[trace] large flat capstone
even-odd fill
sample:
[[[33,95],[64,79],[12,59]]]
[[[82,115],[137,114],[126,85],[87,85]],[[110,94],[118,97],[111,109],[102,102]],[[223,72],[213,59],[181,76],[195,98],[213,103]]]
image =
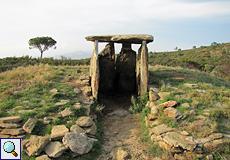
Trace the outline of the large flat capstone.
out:
[[[142,41],[146,41],[146,43],[152,42],[153,41],[153,37],[152,35],[144,34],[128,34],[124,35],[102,35],[88,36],[84,38],[88,41],[93,41],[98,40],[98,42],[110,42],[123,43],[127,43],[142,44]]]

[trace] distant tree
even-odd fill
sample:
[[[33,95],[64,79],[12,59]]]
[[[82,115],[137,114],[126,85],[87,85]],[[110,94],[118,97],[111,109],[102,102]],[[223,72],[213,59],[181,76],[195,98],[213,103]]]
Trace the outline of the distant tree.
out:
[[[178,50],[179,51],[181,51],[180,47]]]
[[[193,49],[196,49],[196,46],[193,46]]]
[[[178,49],[177,45],[174,49],[175,50],[177,51]]]
[[[43,52],[54,46],[54,49],[56,49],[55,43],[56,44],[57,42],[55,40],[50,37],[46,36],[48,37],[41,37],[31,38],[28,43],[29,43],[29,47],[30,45],[29,49],[31,49],[36,48],[40,50],[41,54],[41,58],[42,60]]]

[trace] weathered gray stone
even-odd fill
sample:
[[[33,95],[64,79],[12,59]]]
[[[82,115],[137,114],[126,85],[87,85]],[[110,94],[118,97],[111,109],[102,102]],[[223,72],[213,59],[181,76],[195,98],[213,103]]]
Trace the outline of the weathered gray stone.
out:
[[[94,122],[93,123],[90,127],[91,128],[87,128],[85,131],[86,134],[92,135],[96,135],[97,131],[97,127]]]
[[[43,156],[36,157],[35,160],[52,160],[46,155],[41,155]]]
[[[32,156],[39,155],[47,144],[49,142],[49,138],[44,136],[40,136],[32,135],[31,136],[29,140],[31,140],[26,144],[27,150],[28,152],[26,153],[30,156]]]
[[[125,43],[129,43],[142,44],[142,41],[146,41],[148,43],[153,41],[153,36],[146,34],[128,34],[126,35],[105,35],[89,36],[88,36],[84,38],[88,41],[93,41],[98,40],[98,42],[108,42]]]
[[[55,94],[59,91],[55,88],[49,91],[51,94]]]
[[[183,117],[183,113],[177,109],[172,107],[167,107],[169,108],[164,109],[164,113],[170,117],[174,118],[179,119]]]
[[[216,151],[220,152],[223,151],[225,145],[229,143],[230,143],[230,140],[228,139],[220,139],[216,140],[213,141],[209,142],[208,142],[204,144],[204,150],[210,152],[214,152],[212,151],[218,152]]]
[[[81,127],[90,127],[93,123],[92,119],[90,117],[86,116],[81,116],[83,117],[79,117],[76,122],[76,124],[80,126]]]
[[[170,95],[171,92],[160,92],[157,94],[161,97],[160,100],[163,100],[166,96]]]
[[[22,128],[19,128],[15,129],[3,129],[0,134],[5,135],[18,135],[26,133],[25,132]]]
[[[59,113],[63,116],[61,117],[74,116],[74,114],[71,110],[70,108],[66,108],[61,112]]]
[[[86,135],[81,133],[81,134],[76,133],[72,132],[67,132],[69,133],[66,133],[62,141],[65,146],[70,148],[71,150],[72,151],[81,155],[88,153],[92,148],[94,141],[98,141],[97,140],[92,138],[88,138]]]
[[[130,92],[135,91],[136,83],[135,76],[136,78],[135,68],[136,70],[136,52],[134,51],[130,48],[123,48],[122,46],[121,52],[118,54],[116,62],[116,70],[115,81],[115,85],[116,89],[122,92]]]
[[[158,143],[160,148],[161,148],[169,152],[174,153],[180,153],[184,151],[182,149],[178,147],[174,147],[170,145],[163,141],[159,141]]]
[[[23,128],[27,133],[31,133],[33,129],[34,128],[37,121],[37,120],[33,118],[29,118],[25,124],[24,123]]]
[[[175,147],[182,147],[184,149],[191,151],[196,147],[196,143],[194,142],[193,142],[186,140],[186,136],[184,136],[176,132],[169,132],[164,136],[163,140],[168,144]]]
[[[156,100],[160,99],[160,96],[155,92],[151,90],[149,92],[149,96],[150,102],[156,101]]]
[[[23,119],[18,116],[13,116],[11,117],[6,117],[0,118],[0,123],[17,123],[21,121]]]
[[[61,156],[62,155],[64,151],[68,149],[68,147],[65,147],[61,142],[57,141],[53,142],[49,142],[44,149],[45,153],[50,157],[56,158]]]
[[[146,41],[143,41],[142,44],[141,56],[140,65],[140,95],[142,95],[146,93],[148,88],[148,49],[146,43]]]
[[[189,88],[194,88],[199,86],[196,84],[192,84],[186,83],[183,85]]]
[[[51,139],[58,140],[58,139],[62,139],[67,132],[69,132],[69,131],[68,127],[67,129],[65,125],[56,125],[58,126],[53,126],[51,132]]]
[[[96,40],[94,43],[94,49],[90,64],[91,64],[90,69],[91,82],[92,92],[93,97],[97,100],[98,98],[98,92],[99,86],[100,76],[99,65],[98,50],[98,43]]]
[[[81,92],[81,90],[77,88],[74,88],[74,93],[80,94]]]
[[[173,107],[178,104],[176,101],[168,101],[166,102],[161,104],[158,106],[169,107]]]
[[[152,115],[157,116],[159,112],[159,107],[157,106],[153,106],[151,109],[151,113]]]
[[[115,57],[114,44],[112,43],[108,43],[105,48],[100,52],[98,56],[99,60],[100,76],[99,88],[99,92],[101,92],[105,93],[114,91],[115,87],[114,89],[115,71]]]
[[[18,128],[20,125],[12,123],[0,123],[0,128],[8,128],[6,129]]]
[[[189,103],[183,103],[181,106],[188,109],[189,107],[190,109],[190,107]]]
[[[155,135],[159,135],[173,130],[173,129],[164,124],[160,125],[159,125],[151,129],[151,132],[157,134]]]
[[[70,129],[71,132],[75,132],[79,134],[81,133],[85,133],[85,132],[80,126],[76,125],[72,125]]]
[[[223,134],[221,133],[211,133],[213,134],[209,135],[209,137],[211,140],[215,140],[218,139],[223,138]]]

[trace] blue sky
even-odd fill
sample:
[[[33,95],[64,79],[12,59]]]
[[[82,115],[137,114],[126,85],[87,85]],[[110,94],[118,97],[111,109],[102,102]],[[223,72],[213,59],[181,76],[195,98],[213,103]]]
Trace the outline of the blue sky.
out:
[[[28,42],[30,38],[41,36],[49,36],[57,41],[57,50],[51,49],[44,52],[44,57],[49,57],[62,54],[69,53],[81,50],[91,53],[93,49],[93,43],[86,41],[84,37],[91,35],[112,34],[150,34],[154,36],[154,42],[148,44],[149,51],[172,51],[176,47],[183,49],[190,49],[194,46],[202,46],[209,45],[213,42],[223,43],[230,42],[230,0],[167,0],[108,0],[64,0],[41,0],[37,1],[33,0],[1,0],[0,3],[0,58],[7,57],[29,55],[33,57],[40,57],[38,49],[29,50]],[[121,45],[117,44],[115,48],[117,54],[120,50]],[[133,48],[136,52],[140,45],[132,45]],[[99,50],[103,49],[105,43],[99,44]],[[90,57],[90,54],[85,57]]]

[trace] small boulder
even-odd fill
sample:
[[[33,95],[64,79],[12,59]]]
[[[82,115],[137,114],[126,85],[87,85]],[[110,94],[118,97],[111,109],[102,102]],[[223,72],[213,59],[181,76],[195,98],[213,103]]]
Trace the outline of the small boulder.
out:
[[[165,97],[169,95],[170,95],[171,92],[159,92],[158,95],[160,96],[160,100],[164,100]]]
[[[9,129],[18,128],[20,125],[12,123],[0,123],[0,128],[4,128]]]
[[[183,117],[183,113],[177,109],[176,109],[172,107],[168,107],[170,108],[166,108],[164,111],[164,113],[170,117],[174,118],[179,119]]]
[[[96,135],[97,131],[97,127],[95,123],[93,122],[92,126],[91,127],[86,129],[85,132],[87,134],[92,135]]]
[[[62,117],[74,116],[74,114],[71,110],[70,108],[66,108],[61,112],[59,113],[63,116]]]
[[[90,127],[93,123],[92,119],[90,117],[86,116],[81,116],[83,117],[79,117],[76,122],[76,124],[80,126],[81,127]]]
[[[46,155],[41,155],[43,156],[36,157],[35,160],[52,160]]]
[[[199,86],[197,84],[193,84],[185,83],[184,86],[190,88],[194,88]]]
[[[176,101],[168,101],[159,105],[159,106],[168,107],[166,108],[170,107],[173,107],[178,104]]]
[[[33,129],[34,128],[37,121],[37,120],[33,118],[29,118],[25,124],[24,123],[23,128],[27,133],[31,133]]]
[[[98,141],[95,139],[87,137],[85,134],[79,133],[81,134],[70,132],[68,132],[68,134],[67,132],[62,140],[63,144],[67,147],[68,147],[75,153],[77,153],[81,155],[88,153],[92,148],[94,141]]]
[[[117,151],[117,160],[123,160],[127,159],[129,155],[127,151],[126,151],[121,148],[120,147]]]
[[[47,144],[48,144],[49,140],[49,138],[44,136],[40,136],[32,135],[31,136],[28,143],[26,144],[27,150],[28,152],[26,153],[30,156],[32,156],[39,155]]]
[[[159,125],[151,129],[152,133],[156,133],[154,134],[159,135],[173,130],[173,129],[164,124],[160,124],[162,125]]]
[[[80,126],[76,125],[72,125],[70,129],[71,132],[75,132],[79,134],[81,133],[85,133],[85,132]]]
[[[153,106],[151,109],[151,114],[157,116],[159,112],[159,107],[157,106]]]
[[[17,123],[21,121],[23,119],[19,117],[21,116],[13,116],[11,117],[6,117],[0,118],[0,123]]]
[[[156,100],[160,99],[160,96],[155,92],[151,90],[149,92],[149,96],[150,102],[156,101]]]
[[[81,92],[81,90],[77,88],[74,88],[74,93],[80,94]]]
[[[25,132],[22,128],[19,128],[15,129],[3,129],[0,134],[5,135],[18,135],[26,133]]]
[[[65,125],[56,125],[58,126],[53,126],[51,132],[51,139],[58,140],[58,139],[62,139],[67,132],[69,132],[69,131],[68,127],[67,129]]]
[[[65,147],[61,142],[57,141],[53,142],[49,142],[45,148],[44,149],[45,153],[50,157],[56,158],[61,156],[62,155],[64,151],[68,149],[68,147]]]
[[[148,117],[148,119],[152,121],[153,120],[157,119],[159,117],[157,115],[153,114],[149,114]]]

